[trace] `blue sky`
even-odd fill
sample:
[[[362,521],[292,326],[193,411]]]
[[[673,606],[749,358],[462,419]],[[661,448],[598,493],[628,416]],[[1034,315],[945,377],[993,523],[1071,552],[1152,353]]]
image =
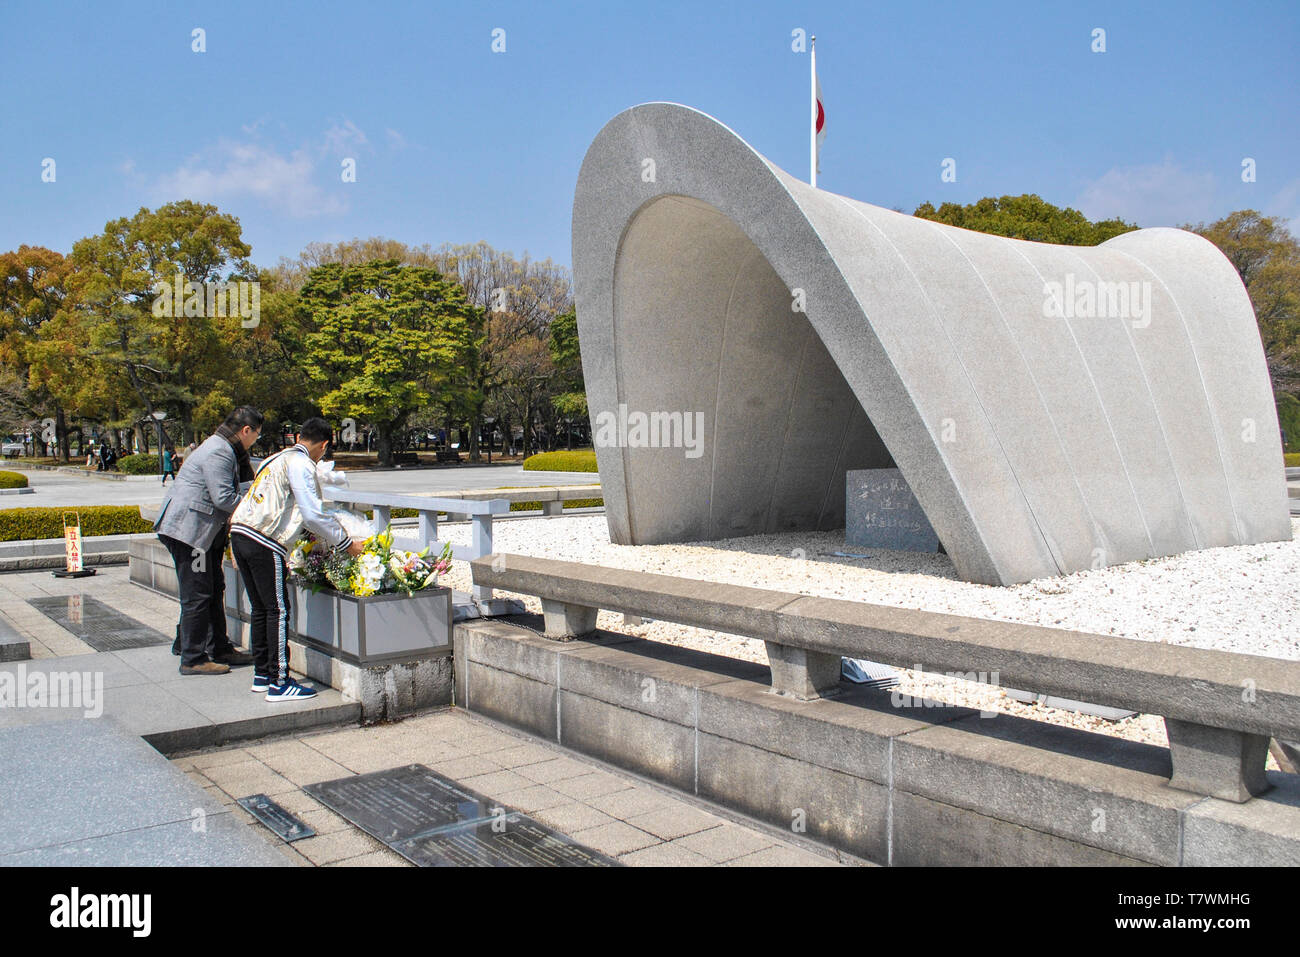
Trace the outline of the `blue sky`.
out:
[[[381,234],[415,244],[477,241],[569,265],[571,198],[582,156],[604,121],[631,105],[652,100],[679,101],[715,115],[775,163],[807,178],[808,59],[790,48],[794,28],[814,33],[829,126],[818,186],[878,205],[911,211],[921,200],[969,202],[985,195],[1032,192],[1095,217],[1118,215],[1147,227],[1210,219],[1247,206],[1300,222],[1300,3],[1019,3],[535,2],[523,3],[356,2],[262,3],[8,3],[0,13],[0,82],[6,94],[0,125],[0,250],[33,243],[64,251],[114,218],[181,197],[208,201],[239,217],[256,262],[267,266],[313,242]],[[957,182],[940,182],[940,163],[955,158]],[[356,183],[341,182],[341,161],[356,160]],[[1106,53],[1091,52],[1093,29],[1105,29]],[[1242,183],[1241,163],[1255,159],[1257,182]],[[491,52],[493,29],[505,29],[505,53]],[[205,30],[206,53],[192,52],[193,29]],[[45,158],[55,160],[55,182],[40,179]]]

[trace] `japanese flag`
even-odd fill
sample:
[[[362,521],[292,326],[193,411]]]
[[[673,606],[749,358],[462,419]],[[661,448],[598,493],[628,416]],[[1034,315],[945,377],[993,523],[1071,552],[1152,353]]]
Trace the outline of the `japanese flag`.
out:
[[[820,172],[820,155],[826,134],[825,121],[822,93],[819,79],[815,79],[816,97],[816,115],[815,122],[817,165],[817,171]]]

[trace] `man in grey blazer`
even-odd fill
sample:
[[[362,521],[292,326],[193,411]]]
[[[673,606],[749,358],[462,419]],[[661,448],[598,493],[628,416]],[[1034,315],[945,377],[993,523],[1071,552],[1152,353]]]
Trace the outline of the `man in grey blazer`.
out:
[[[218,430],[186,458],[169,494],[164,500],[154,529],[172,556],[177,572],[181,613],[178,631],[182,675],[226,674],[232,665],[251,664],[251,656],[236,651],[227,634],[223,597],[224,579],[221,565],[228,534],[227,523],[241,498],[241,482],[252,479],[248,450],[259,438],[264,417],[255,409],[245,406],[232,411]]]

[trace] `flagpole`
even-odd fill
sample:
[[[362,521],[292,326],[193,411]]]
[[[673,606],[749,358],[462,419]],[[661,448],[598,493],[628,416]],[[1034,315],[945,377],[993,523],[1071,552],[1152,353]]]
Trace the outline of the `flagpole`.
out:
[[[816,64],[815,59],[815,35],[811,37],[810,54],[811,73],[810,80],[811,89],[810,94],[811,107],[810,128],[810,183],[815,189],[817,182],[817,128]]]

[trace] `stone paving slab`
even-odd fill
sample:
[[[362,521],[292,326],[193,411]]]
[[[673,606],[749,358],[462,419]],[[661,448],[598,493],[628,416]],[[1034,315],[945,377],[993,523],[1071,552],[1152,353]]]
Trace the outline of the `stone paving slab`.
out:
[[[250,692],[252,668],[237,668],[222,676],[180,676],[178,662],[166,646],[0,663],[0,672],[12,672],[16,687],[31,681],[38,672],[52,685],[52,677],[79,673],[84,687],[102,687],[102,695],[84,696],[74,707],[0,707],[0,729],[72,720],[94,723],[102,713],[165,753],[255,738],[321,725],[354,724],[360,719],[360,705],[345,700],[339,691],[322,687],[315,698],[303,701],[272,703]]]
[[[272,793],[279,804],[317,829],[318,835],[285,845],[241,809],[234,816],[265,840],[276,843],[286,859],[306,866],[412,866],[302,790],[305,783],[421,763],[504,806],[515,808],[584,845],[635,866],[818,866],[867,863],[837,853],[579,756],[553,745],[456,709],[445,709],[392,724],[342,730],[310,731],[245,746],[175,756],[174,764],[225,806],[253,791]],[[421,756],[438,747],[452,747],[457,755],[443,761],[421,760]],[[549,783],[536,783],[531,777],[544,777]]]
[[[245,864],[274,866],[284,862],[275,849],[234,825],[229,811],[133,732],[110,719],[68,720],[0,729],[0,768],[4,769],[0,795],[0,865],[42,865]]]

